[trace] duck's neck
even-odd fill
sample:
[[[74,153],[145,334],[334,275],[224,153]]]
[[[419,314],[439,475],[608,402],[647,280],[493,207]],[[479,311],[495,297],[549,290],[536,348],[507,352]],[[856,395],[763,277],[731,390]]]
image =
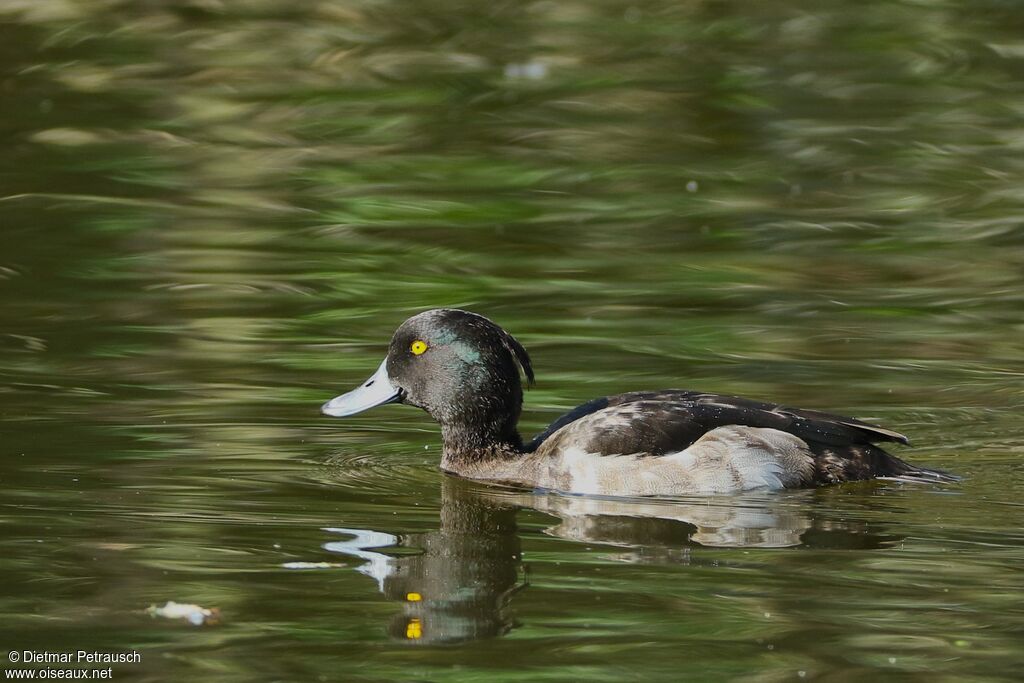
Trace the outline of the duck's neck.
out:
[[[513,460],[521,457],[523,444],[514,420],[481,424],[458,421],[442,423],[443,452],[441,466],[444,470],[467,476],[473,476],[467,473],[488,462]]]

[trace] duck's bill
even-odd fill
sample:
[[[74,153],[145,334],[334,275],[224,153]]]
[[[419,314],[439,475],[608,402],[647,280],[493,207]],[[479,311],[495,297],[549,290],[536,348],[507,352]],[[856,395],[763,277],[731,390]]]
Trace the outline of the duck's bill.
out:
[[[374,407],[398,401],[401,396],[401,391],[392,384],[387,372],[385,359],[373,375],[359,387],[354,390],[334,398],[324,404],[321,409],[323,414],[335,417],[343,417],[357,414]]]

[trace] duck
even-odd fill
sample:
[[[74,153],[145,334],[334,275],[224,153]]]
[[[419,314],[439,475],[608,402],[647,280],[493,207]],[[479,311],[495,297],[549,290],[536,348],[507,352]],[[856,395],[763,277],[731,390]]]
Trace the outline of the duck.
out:
[[[954,475],[913,465],[885,451],[878,443],[910,444],[904,434],[854,418],[725,395],[682,389],[635,391],[597,398],[568,411],[527,443],[517,430],[523,402],[523,376],[529,388],[535,381],[530,355],[519,341],[487,317],[462,309],[431,309],[407,318],[392,335],[386,356],[374,373],[358,387],[321,405],[323,415],[345,418],[385,404],[399,403],[421,408],[440,425],[443,446],[440,465],[444,472],[469,479],[564,493],[622,497],[670,496],[803,488],[879,478],[924,482],[955,482]]]

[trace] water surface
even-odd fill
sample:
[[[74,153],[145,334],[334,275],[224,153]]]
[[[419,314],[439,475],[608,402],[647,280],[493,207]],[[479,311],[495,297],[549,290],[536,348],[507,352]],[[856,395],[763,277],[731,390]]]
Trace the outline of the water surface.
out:
[[[1014,681],[1023,665],[1024,391],[1024,155],[1024,11],[1010,2],[506,2],[161,2],[7,0],[0,9],[0,399],[0,650],[140,650],[142,663],[115,667],[114,679],[562,681],[681,680]],[[537,432],[564,410],[596,396],[643,388],[682,387],[748,396],[861,416],[907,433],[915,444],[900,456],[965,476],[959,485],[915,486],[891,482],[707,499],[620,501],[502,489],[451,479],[437,472],[439,433],[424,414],[394,405],[339,422],[318,416],[319,404],[372,373],[393,330],[408,314],[439,306],[467,307],[497,320],[530,349],[539,383],[527,396],[522,431]],[[167,600],[219,609],[221,623],[198,627],[146,613]]]

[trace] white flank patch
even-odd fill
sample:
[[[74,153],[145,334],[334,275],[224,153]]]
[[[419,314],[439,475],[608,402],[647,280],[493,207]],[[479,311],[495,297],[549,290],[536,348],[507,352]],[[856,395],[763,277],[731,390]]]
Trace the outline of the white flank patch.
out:
[[[570,448],[562,453],[562,464],[563,470],[569,473],[571,478],[570,491],[574,493],[602,493],[599,486],[598,468],[602,459],[609,456],[601,456],[586,452],[578,448]]]

